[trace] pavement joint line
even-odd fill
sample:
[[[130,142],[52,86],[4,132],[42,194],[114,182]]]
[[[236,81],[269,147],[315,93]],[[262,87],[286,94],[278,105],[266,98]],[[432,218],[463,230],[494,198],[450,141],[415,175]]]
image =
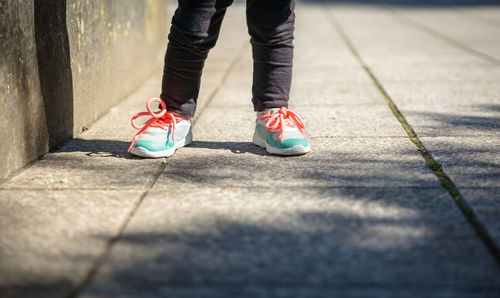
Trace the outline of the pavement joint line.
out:
[[[401,23],[408,25],[407,26],[415,28],[435,38],[436,39],[449,44],[463,51],[476,57],[489,62],[500,66],[500,60],[481,51],[475,49],[452,38],[430,27],[411,19],[405,16],[400,12],[398,12],[394,7],[384,6],[390,10],[397,20],[398,19]]]
[[[161,175],[169,162],[169,158],[163,158],[157,173],[152,178],[144,191],[138,199],[133,204],[119,225],[117,225],[110,238],[99,255],[92,261],[86,273],[75,286],[70,291],[65,297],[72,298],[79,296],[85,287],[89,285],[101,266],[105,261],[109,255],[113,244],[117,242],[130,221],[155,184],[158,179]]]
[[[384,98],[394,115],[403,127],[409,138],[415,145],[425,161],[427,165],[432,171],[440,182],[443,188],[447,190],[449,194],[457,206],[494,258],[499,266],[500,264],[500,248],[495,242],[483,223],[479,219],[472,208],[463,197],[458,188],[444,170],[442,166],[425,147],[406,119],[383,86],[372,71],[364,61],[345,32],[340,24],[335,17],[331,8],[327,7],[325,12],[333,27],[348,49],[366,73],[372,80],[375,86]]]
[[[163,158],[158,172],[153,177],[143,193],[133,205],[123,220],[118,226],[106,244],[103,250],[94,260],[91,264],[89,270],[70,292],[65,296],[68,298],[75,298],[89,285],[101,266],[110,254],[113,244],[116,243],[132,218],[138,210],[145,199],[159,178],[166,168],[169,162],[173,157],[169,158]],[[228,67],[216,87],[208,96],[207,102],[199,110],[198,115],[199,116],[193,119],[192,124],[194,125],[218,92],[221,86],[227,79],[237,63],[241,58],[247,43],[245,42],[240,48],[237,55],[232,59]]]

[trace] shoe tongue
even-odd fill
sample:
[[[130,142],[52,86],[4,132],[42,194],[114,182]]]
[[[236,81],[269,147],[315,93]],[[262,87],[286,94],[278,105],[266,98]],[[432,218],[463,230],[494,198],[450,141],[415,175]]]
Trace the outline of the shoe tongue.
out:
[[[255,113],[257,114],[257,118],[261,118],[259,117],[266,114],[273,114],[279,111],[281,109],[277,108],[269,108],[271,109],[267,109],[263,111]]]
[[[276,113],[281,109],[279,108],[271,108],[267,109],[262,112],[257,113],[257,115],[271,114],[275,114]]]
[[[280,109],[281,108],[271,108],[269,109],[268,109],[264,112],[269,113],[271,111],[274,113],[278,112]]]

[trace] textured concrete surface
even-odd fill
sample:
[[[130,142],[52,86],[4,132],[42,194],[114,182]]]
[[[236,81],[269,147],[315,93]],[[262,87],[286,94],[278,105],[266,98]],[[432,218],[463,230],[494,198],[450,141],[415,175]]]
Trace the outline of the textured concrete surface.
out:
[[[173,181],[186,187],[194,183],[209,187],[214,184],[226,186],[255,187],[277,186],[292,187],[300,185],[304,187],[351,186],[363,186],[367,187],[386,186],[406,187],[411,186],[433,187],[438,185],[434,177],[421,161],[420,157],[407,139],[388,138],[375,140],[371,139],[311,139],[311,145],[315,150],[310,154],[296,158],[284,159],[280,157],[268,156],[264,150],[252,145],[247,141],[243,142],[234,141],[229,137],[216,138],[212,136],[211,140],[199,140],[191,147],[177,153],[180,157],[171,160],[157,182],[157,187],[168,189]],[[192,171],[186,172],[186,167]]]
[[[500,242],[500,225],[498,219],[500,216],[500,208],[498,202],[500,199],[500,190],[497,183],[495,187],[476,188],[474,187],[461,187],[460,190],[463,195],[468,198],[468,202],[476,211],[480,219],[489,229],[493,238],[496,242]]]
[[[467,228],[463,218],[441,189],[362,188],[303,188],[299,183],[296,188],[285,188],[275,185],[264,187],[207,187],[202,185],[194,187],[155,188],[130,224],[121,241],[113,248],[110,260],[102,269],[83,297],[126,297],[143,296],[195,297],[199,295],[206,297],[328,297],[332,294],[350,296],[354,288],[369,296],[411,296],[422,289],[427,296],[450,292],[466,296],[471,293],[488,294],[499,273],[497,264],[490,258],[482,245],[475,240],[474,232]],[[242,172],[247,172],[246,166],[242,166]]]
[[[467,14],[449,10],[450,9],[434,9],[404,10],[397,10],[405,20],[409,21],[423,30],[432,32],[437,35],[450,42],[454,42],[468,48],[472,49],[477,52],[491,57],[493,61],[497,61],[500,66],[500,44],[490,42],[489,37],[494,36],[498,30],[498,24],[491,22],[478,20],[474,17]]]
[[[255,115],[250,104],[252,63],[242,4],[229,8],[217,47],[210,54],[203,78],[200,107],[194,121],[194,143],[168,159],[148,160],[131,157],[125,152],[135,131],[130,127],[129,118],[144,108],[145,99],[158,95],[161,78],[158,70],[137,90],[80,136],[0,186],[0,291],[8,297],[62,297],[73,290],[73,297],[498,297],[500,293],[500,257],[485,246],[484,235],[479,235],[432,171],[387,105],[383,96],[339,34],[335,21],[344,29],[353,46],[403,114],[424,145],[450,177],[496,245],[500,245],[498,149],[498,66],[403,20],[386,6],[343,5],[337,6],[311,1],[298,4],[294,77],[291,105],[304,119],[313,151],[305,156],[285,158],[270,155],[251,144]],[[452,16],[470,17],[466,22],[477,23],[496,19],[490,12],[473,7],[442,9]],[[398,9],[416,19],[427,14],[414,12],[420,6],[407,3]],[[483,44],[495,48],[497,41],[485,30]],[[445,34],[446,21],[435,27]],[[428,18],[437,17],[430,8]]]
[[[2,297],[64,297],[80,280],[84,276],[95,257],[104,251],[109,237],[113,236],[134,203],[141,195],[140,191],[77,190],[73,189],[69,191],[61,190],[0,190],[0,293]]]

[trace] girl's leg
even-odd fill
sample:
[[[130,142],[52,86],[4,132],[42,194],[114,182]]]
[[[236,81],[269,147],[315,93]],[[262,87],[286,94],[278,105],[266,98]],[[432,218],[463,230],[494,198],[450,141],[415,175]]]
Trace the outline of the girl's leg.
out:
[[[254,66],[253,76],[252,99],[255,111],[263,113],[258,113],[253,141],[255,145],[265,148],[270,154],[289,155],[301,155],[310,151],[310,147],[305,137],[304,124],[298,115],[287,109],[292,75],[294,27],[295,16],[294,12],[295,0],[247,0],[247,20],[248,28],[251,38]]]
[[[253,76],[252,99],[255,111],[262,111],[269,108],[274,108],[287,107],[289,96],[292,74],[293,48],[294,29],[295,13],[294,15],[295,0],[247,0],[247,21],[248,29],[251,39],[254,64]]]
[[[194,115],[200,86],[200,81],[203,67],[209,51],[216,43],[226,8],[232,4],[233,0],[179,0],[177,9],[173,17],[171,29],[169,36],[169,42],[166,53],[162,84],[161,98],[166,104],[169,111],[176,112],[191,119]]]

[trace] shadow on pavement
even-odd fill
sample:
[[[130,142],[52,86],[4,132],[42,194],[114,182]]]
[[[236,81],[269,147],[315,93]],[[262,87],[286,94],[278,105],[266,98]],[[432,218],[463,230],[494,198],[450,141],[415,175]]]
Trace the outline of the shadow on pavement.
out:
[[[65,297],[65,294],[74,286],[72,282],[67,278],[61,278],[60,280],[53,282],[49,283],[45,283],[34,280],[30,283],[19,284],[15,285],[0,285],[0,294],[2,298],[34,297]]]
[[[453,114],[446,112],[444,108],[439,111],[434,112],[424,111],[408,111],[403,113],[411,117],[416,116],[420,123],[421,123],[417,129],[422,135],[434,135],[438,136],[447,134],[445,130],[449,130],[454,133],[457,132],[462,135],[468,133],[473,134],[477,133],[486,134],[497,134],[500,130],[500,105],[490,104],[492,105],[486,105],[468,106],[465,112],[463,108],[459,109],[460,114]]]
[[[343,297],[396,297],[421,295],[427,297],[469,297],[473,296],[494,297],[498,294],[498,267],[447,194],[414,151],[400,148],[395,143],[387,148],[367,145],[350,148],[345,144],[357,141],[333,138],[329,150],[317,150],[299,158],[283,158],[258,154],[260,149],[247,142],[194,142],[193,146],[181,149],[178,157],[171,160],[155,186],[164,188],[166,202],[155,202],[155,211],[145,211],[143,205],[133,219],[148,217],[141,225],[130,225],[113,248],[110,257],[113,267],[103,266],[86,293],[91,297],[326,297],[333,295]],[[136,176],[145,176],[145,170],[134,172],[141,165],[149,167],[145,161],[124,159],[129,142],[98,140],[76,140],[52,156],[61,160],[48,165],[47,172],[52,167],[76,165],[64,163],[68,152],[82,152],[80,164],[92,157],[107,157],[101,162],[91,162],[77,170],[87,180],[105,181],[130,171]],[[174,189],[185,193],[178,205],[167,201]],[[54,290],[50,285],[40,286],[40,297]],[[117,179],[116,186],[130,186],[130,180]],[[9,288],[14,293],[23,293],[25,285]],[[193,215],[186,204],[204,212]],[[98,237],[108,240],[106,235],[82,235],[78,237]],[[211,187],[211,197],[207,197],[206,188]],[[124,162],[119,170],[114,163]],[[495,163],[480,166],[499,167]]]
[[[265,149],[259,147],[254,145],[250,142],[228,142],[206,141],[198,141],[194,140],[192,144],[188,147],[195,148],[200,148],[222,150],[230,150],[232,153],[241,154],[249,153],[261,156],[269,155]]]
[[[126,158],[135,158],[135,156],[131,155],[127,152],[128,147],[130,146],[130,142],[119,141],[113,140],[103,140],[93,139],[95,140],[80,139],[76,138],[69,141],[64,144],[61,148],[54,152],[55,154],[60,153],[79,152],[83,152],[86,156],[91,157],[103,157]]]
[[[250,211],[222,215],[218,207],[199,206],[206,209],[203,216],[176,217],[184,224],[172,226],[172,221],[160,220],[142,227],[136,225],[121,237],[118,245],[112,250],[113,267],[105,266],[86,293],[93,297],[123,296],[128,297],[332,297],[337,294],[341,297],[461,297],[493,297],[500,292],[497,276],[500,272],[494,262],[485,255],[485,250],[465,224],[461,215],[454,211],[447,194],[439,190],[374,188],[370,189],[309,189],[309,197],[300,190],[296,192],[305,208],[300,208],[284,200],[273,209],[272,196],[262,193],[256,197],[247,192],[248,200],[239,202],[239,208],[248,207]],[[175,216],[170,211],[166,207],[165,218]],[[137,232],[137,228],[155,230],[151,232]],[[224,204],[223,200],[216,199],[212,204]],[[315,203],[325,209],[314,208]],[[252,208],[252,204],[260,204],[257,208]],[[228,197],[227,201],[240,199]]]
[[[127,152],[130,142],[111,140],[105,140],[73,139],[64,144],[60,149],[53,153],[59,153],[82,152],[89,157],[108,157],[132,159],[143,159],[143,158],[130,154]],[[195,148],[200,148],[220,150],[228,150],[233,153],[240,154],[249,153],[261,156],[269,155],[264,149],[254,145],[250,142],[229,142],[207,141],[198,141],[194,140],[188,147]]]

